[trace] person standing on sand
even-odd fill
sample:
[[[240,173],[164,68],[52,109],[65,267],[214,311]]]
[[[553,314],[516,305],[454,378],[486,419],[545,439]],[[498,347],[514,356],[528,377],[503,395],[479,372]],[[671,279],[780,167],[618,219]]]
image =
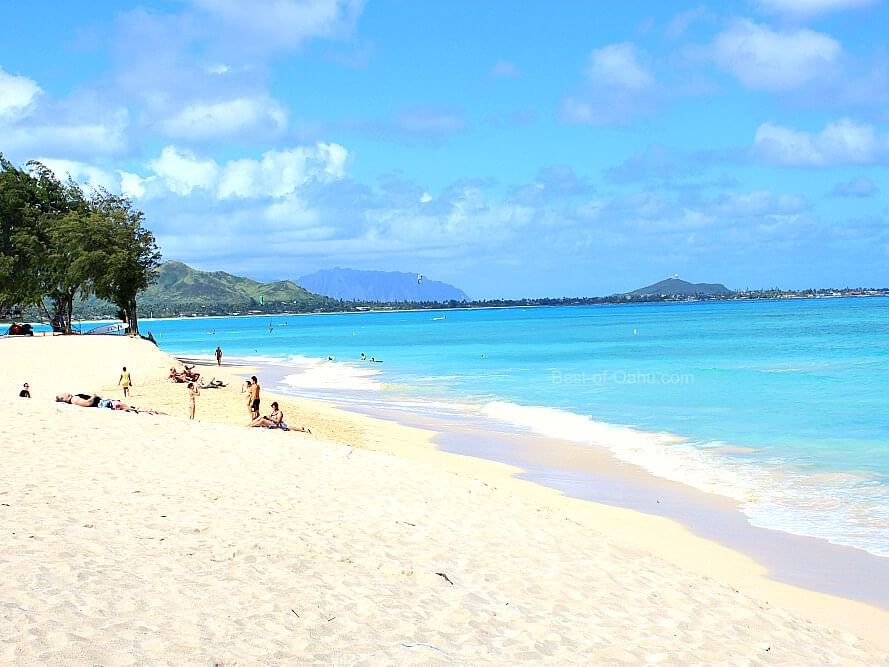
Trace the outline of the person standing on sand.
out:
[[[217,347],[215,351],[215,356],[217,361],[217,365],[221,367],[221,361],[223,354],[220,346],[217,346]]]
[[[256,376],[251,376],[251,382],[247,399],[251,414],[251,418],[255,419],[259,417],[260,399],[260,386]]]
[[[128,397],[129,393],[129,389],[132,385],[131,377],[125,366],[124,366],[121,373],[118,384],[122,386],[124,398]]]
[[[200,392],[193,382],[189,382],[187,386],[189,398],[189,419],[192,420],[194,419],[196,403],[195,402],[195,397],[201,394]]]

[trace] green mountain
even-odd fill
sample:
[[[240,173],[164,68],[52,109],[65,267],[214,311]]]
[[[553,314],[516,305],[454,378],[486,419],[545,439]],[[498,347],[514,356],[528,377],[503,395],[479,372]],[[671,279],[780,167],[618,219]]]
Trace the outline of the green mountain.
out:
[[[680,296],[684,297],[705,296],[725,296],[733,293],[722,284],[692,283],[674,277],[663,280],[653,284],[627,293],[633,296]]]
[[[156,282],[138,295],[139,317],[160,317],[186,315],[222,315],[235,313],[260,312],[264,313],[329,311],[341,309],[341,304],[336,300],[312,293],[290,281],[264,283],[222,272],[202,272],[177,261],[169,261],[160,265]],[[76,300],[74,306],[75,319],[116,318],[116,306],[91,296],[84,301]],[[32,319],[40,319],[42,314],[35,310],[29,314]]]
[[[221,312],[256,309],[267,310],[273,304],[280,310],[305,311],[330,308],[334,300],[310,292],[288,280],[269,283],[261,283],[252,279],[233,275],[222,271],[208,272],[199,271],[179,261],[168,261],[160,266],[156,282],[139,295],[140,312],[148,311],[207,312],[208,308]]]

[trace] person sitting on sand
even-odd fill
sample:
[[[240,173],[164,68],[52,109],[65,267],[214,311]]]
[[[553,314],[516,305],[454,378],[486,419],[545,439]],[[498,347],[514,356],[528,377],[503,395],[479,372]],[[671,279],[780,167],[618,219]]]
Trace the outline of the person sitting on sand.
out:
[[[284,421],[284,413],[279,409],[279,405],[276,401],[271,403],[272,411],[269,415],[256,418],[247,425],[250,427],[262,427],[270,429],[291,430],[308,433],[312,433],[307,427],[290,428]]]
[[[283,430],[288,430],[287,426],[283,421],[284,413],[280,410],[277,402],[271,402],[272,411],[269,415],[263,416],[259,416],[252,420],[248,425],[250,427],[257,427],[280,428]]]
[[[31,395],[29,389],[29,385],[27,382],[23,384],[23,388],[21,389],[19,393],[19,397],[26,398],[31,398]]]

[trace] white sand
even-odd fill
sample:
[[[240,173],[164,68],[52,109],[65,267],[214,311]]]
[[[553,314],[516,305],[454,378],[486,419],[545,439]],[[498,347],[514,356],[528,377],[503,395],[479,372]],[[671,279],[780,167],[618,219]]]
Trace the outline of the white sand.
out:
[[[0,341],[0,448],[3,466],[0,475],[0,664],[116,665],[484,663],[605,664],[889,664],[889,614],[868,606],[772,583],[749,558],[695,537],[670,521],[566,498],[510,477],[508,467],[436,452],[423,432],[301,401],[281,400],[289,422],[311,424],[314,436],[244,428],[248,413],[236,379],[227,389],[205,390],[198,399],[198,422],[187,421],[184,386],[162,382],[172,360],[148,343],[125,338],[51,337]],[[51,401],[57,391],[94,391],[120,397],[115,385],[122,365],[130,367],[135,384],[132,402],[176,413],[168,417],[72,407]],[[14,397],[26,379],[35,395],[31,401]]]

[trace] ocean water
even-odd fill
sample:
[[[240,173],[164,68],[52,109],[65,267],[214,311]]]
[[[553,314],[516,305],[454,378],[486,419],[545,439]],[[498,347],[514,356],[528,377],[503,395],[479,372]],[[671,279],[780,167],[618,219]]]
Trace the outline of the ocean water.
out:
[[[153,333],[164,350],[182,355],[210,355],[219,344],[226,356],[284,363],[292,369],[282,388],[299,394],[368,406],[379,405],[458,418],[483,419],[511,429],[605,448],[653,474],[735,499],[752,524],[820,538],[889,556],[889,298],[839,298],[806,300],[655,304],[193,319],[144,321],[142,329]]]

